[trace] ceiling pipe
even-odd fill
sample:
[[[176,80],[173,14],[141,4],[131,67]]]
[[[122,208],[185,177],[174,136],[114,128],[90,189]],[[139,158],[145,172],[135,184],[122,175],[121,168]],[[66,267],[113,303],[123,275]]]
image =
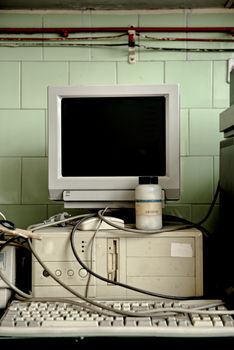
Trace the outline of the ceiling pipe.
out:
[[[77,41],[92,40],[97,38],[93,37],[95,38],[88,37],[90,38],[67,38],[69,37],[48,38],[30,37],[32,38],[24,37],[0,37],[0,42],[4,41],[11,42],[9,41],[27,42],[31,42],[35,41],[42,42],[52,41],[53,42]],[[227,39],[205,38],[177,38],[171,37],[161,38],[155,37],[157,38],[151,37],[146,36],[142,38],[154,41],[174,42],[178,41],[187,42],[222,42],[233,43],[234,39]],[[106,37],[103,38],[106,39],[111,39],[111,36],[110,38]],[[100,39],[99,36],[98,39]]]
[[[192,32],[206,32],[206,33],[210,32],[214,33],[215,32],[219,32],[234,35],[234,27],[137,27],[132,26],[128,27],[88,27],[66,28],[0,28],[0,34],[20,34],[51,33],[56,33],[60,35],[65,38],[69,36],[69,34],[75,33],[88,32],[127,32],[131,29],[133,29],[137,32],[187,32],[185,33]]]

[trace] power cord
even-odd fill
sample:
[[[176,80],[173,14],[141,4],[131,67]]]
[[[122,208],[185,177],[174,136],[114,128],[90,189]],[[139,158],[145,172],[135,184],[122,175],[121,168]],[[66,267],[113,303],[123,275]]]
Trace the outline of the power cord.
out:
[[[110,221],[107,216],[104,216],[103,210],[99,210],[98,213],[98,217],[105,222],[110,225],[118,229],[133,233],[152,234],[160,233],[165,232],[170,232],[192,228],[197,228],[201,230],[205,236],[209,236],[210,234],[203,226],[202,228],[202,224],[207,220],[211,213],[217,200],[220,190],[220,182],[218,182],[214,196],[211,204],[207,213],[206,214],[199,222],[195,223],[185,219],[170,215],[165,216],[167,219],[174,220],[177,222],[181,222],[183,224],[179,225],[164,226],[162,229],[154,230],[141,230],[127,226],[123,227]]]
[[[169,295],[162,294],[142,289],[122,283],[121,282],[113,281],[100,275],[96,273],[92,270],[86,265],[84,263],[80,257],[79,256],[75,247],[75,233],[77,233],[79,227],[86,218],[83,218],[76,223],[72,229],[70,237],[71,246],[73,253],[75,256],[80,265],[90,274],[99,279],[105,282],[109,283],[135,291],[143,294],[150,295],[154,297],[158,297],[163,298],[175,300],[199,300],[203,297],[199,296],[192,296],[180,297]]]
[[[40,264],[49,274],[56,282],[78,298],[85,301],[86,303],[79,302],[75,300],[71,300],[66,298],[37,298],[31,297],[30,300],[27,299],[26,301],[38,301],[45,302],[49,301],[62,302],[72,304],[79,306],[83,309],[87,309],[92,311],[92,312],[104,314],[115,317],[118,315],[133,317],[153,317],[151,316],[165,317],[173,314],[182,313],[194,313],[208,315],[212,314],[215,315],[229,314],[230,315],[234,314],[234,310],[203,310],[209,308],[214,308],[224,304],[222,301],[212,301],[214,302],[207,301],[207,304],[203,304],[199,306],[192,306],[188,303],[188,308],[182,307],[157,307],[151,309],[147,311],[133,311],[119,310],[111,306],[106,305],[101,302],[97,302],[91,299],[85,297],[80,294],[65,284],[54,275],[42,261],[32,246],[29,238],[28,243],[30,248]],[[90,306],[90,304],[94,306]]]
[[[2,269],[0,267],[0,276],[3,281],[8,285],[10,289],[14,291],[21,296],[25,298],[30,298],[33,296],[31,295],[26,293],[21,290],[7,279],[7,277],[2,273]],[[17,237],[11,237],[2,244],[1,243],[0,250],[1,251],[2,251],[4,247],[8,246],[6,245],[12,245],[10,244],[19,238]]]

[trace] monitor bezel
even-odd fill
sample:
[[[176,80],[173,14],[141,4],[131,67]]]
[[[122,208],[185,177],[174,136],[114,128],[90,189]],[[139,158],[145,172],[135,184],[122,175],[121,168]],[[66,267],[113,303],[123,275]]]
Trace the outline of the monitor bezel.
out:
[[[48,86],[48,185],[49,199],[57,201],[63,201],[65,207],[88,208],[102,208],[106,206],[113,207],[134,207],[134,192],[139,180],[137,176],[131,177],[127,176],[91,177],[63,177],[61,173],[61,102],[63,98],[72,97],[95,97],[142,96],[165,96],[166,100],[166,175],[158,178],[160,184],[165,192],[165,200],[178,200],[180,196],[180,129],[179,84],[153,84],[151,85],[89,85],[67,86]]]

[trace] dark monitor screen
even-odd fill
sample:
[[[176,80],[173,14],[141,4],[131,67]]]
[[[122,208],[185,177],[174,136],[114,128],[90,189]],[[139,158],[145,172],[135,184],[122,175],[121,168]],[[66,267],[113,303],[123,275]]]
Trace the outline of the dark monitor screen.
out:
[[[62,177],[77,176],[154,176],[164,176],[166,173],[166,100],[164,96],[122,96],[117,97],[64,97],[61,101],[61,141]]]

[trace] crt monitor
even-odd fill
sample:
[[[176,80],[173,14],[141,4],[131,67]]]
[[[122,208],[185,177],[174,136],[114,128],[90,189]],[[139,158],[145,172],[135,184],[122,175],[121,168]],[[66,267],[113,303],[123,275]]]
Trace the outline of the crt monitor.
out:
[[[111,208],[130,208],[134,206],[135,190],[140,176],[157,176],[160,184],[165,193],[165,200],[178,200],[180,195],[179,115],[179,86],[175,84],[159,84],[155,85],[118,85],[106,86],[102,85],[66,86],[48,86],[48,179],[49,199],[57,201],[63,201],[65,207],[84,208],[102,208],[107,206]]]

